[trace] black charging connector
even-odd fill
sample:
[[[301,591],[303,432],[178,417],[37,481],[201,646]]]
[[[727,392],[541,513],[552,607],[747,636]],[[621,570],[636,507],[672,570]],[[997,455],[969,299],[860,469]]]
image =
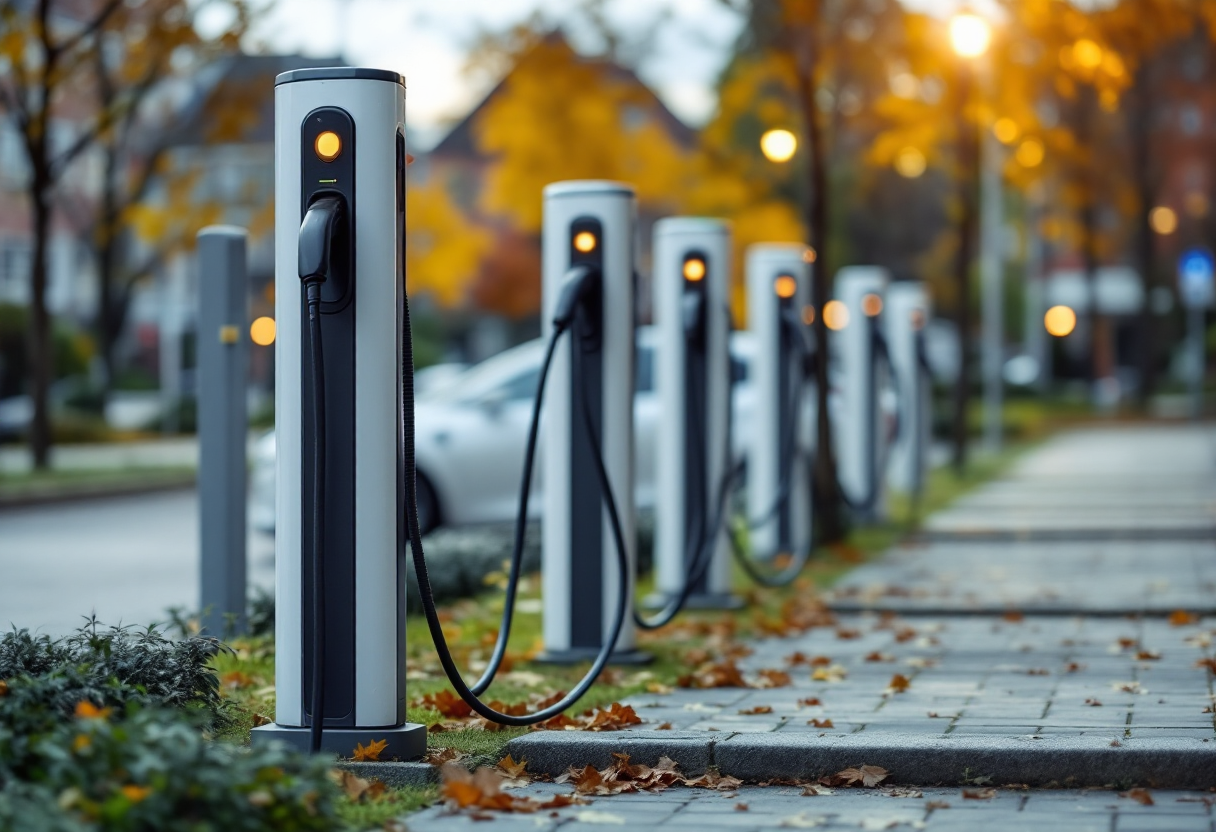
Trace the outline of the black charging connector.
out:
[[[325,642],[324,551],[323,543],[325,504],[324,496],[325,466],[325,378],[321,318],[321,287],[332,276],[335,242],[342,226],[345,205],[339,196],[323,196],[310,203],[301,224],[298,243],[298,272],[305,289],[310,347],[310,373],[312,392],[313,434],[312,579],[312,598],[313,616],[310,747],[312,753],[320,752],[324,720]]]

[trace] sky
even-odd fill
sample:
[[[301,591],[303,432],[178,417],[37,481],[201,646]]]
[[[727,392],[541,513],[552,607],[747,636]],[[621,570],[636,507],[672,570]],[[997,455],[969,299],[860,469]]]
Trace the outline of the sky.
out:
[[[576,3],[570,0],[279,0],[264,17],[254,35],[271,51],[319,56],[343,55],[349,63],[399,71],[407,77],[407,109],[412,145],[424,150],[441,139],[448,127],[471,109],[488,90],[494,79],[470,77],[463,71],[468,50],[480,31],[506,29],[539,8],[557,22],[569,16]],[[671,17],[659,29],[653,55],[638,68],[641,76],[655,90],[674,113],[691,125],[700,125],[712,115],[715,103],[713,87],[741,27],[741,19],[719,0],[617,0],[609,6],[613,22],[626,32],[642,32],[652,26],[659,11],[666,7]],[[909,0],[908,6],[948,14],[957,4],[956,0]]]

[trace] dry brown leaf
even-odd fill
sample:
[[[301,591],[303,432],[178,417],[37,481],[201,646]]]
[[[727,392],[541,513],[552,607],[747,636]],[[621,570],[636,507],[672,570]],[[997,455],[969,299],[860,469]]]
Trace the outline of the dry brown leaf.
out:
[[[1140,661],[1153,661],[1162,659],[1160,651],[1150,650],[1141,650],[1136,653],[1136,659]]]
[[[735,804],[735,811],[748,811],[749,807],[747,803],[740,802]]]
[[[1073,673],[1078,672],[1084,669],[1085,665],[1075,662],[1071,662],[1065,666],[1065,672],[1069,673]]]
[[[426,695],[414,700],[410,703],[412,707],[428,708],[438,711],[440,715],[448,719],[462,719],[472,716],[472,708],[450,690],[445,689],[435,693]]]
[[[943,801],[930,801],[925,804],[926,809],[935,810],[950,809],[950,804]]]
[[[1133,788],[1127,791],[1119,793],[1120,797],[1131,799],[1143,805],[1154,805],[1155,802],[1150,792],[1144,788]]]
[[[680,677],[677,683],[680,687],[705,689],[734,687],[745,688],[749,686],[734,661],[726,660],[721,662],[704,664],[699,667],[694,673]]]
[[[989,800],[995,798],[997,791],[993,788],[981,788],[977,789],[962,789],[962,798],[970,800]]]
[[[742,785],[742,780],[728,775],[722,775],[714,771],[709,771],[697,778],[684,780],[684,785],[694,788],[704,788],[722,791],[733,791]]]
[[[758,705],[751,708],[738,710],[738,715],[756,715],[771,714],[773,710],[772,706],[764,705]]]
[[[252,716],[252,723],[253,727],[259,727],[270,724],[273,720],[259,713],[254,713]]]
[[[817,728],[834,728],[834,725],[831,719],[819,719],[813,718],[808,720],[807,724]]]
[[[815,667],[826,667],[833,664],[833,660],[827,656],[820,655],[812,658],[809,662],[810,666]]]
[[[803,786],[802,796],[829,796],[834,794],[833,790],[821,784],[814,783]]]
[[[1022,612],[1015,610],[1007,610],[1002,617],[1005,621],[1013,623],[1019,623],[1025,620]]]
[[[672,722],[664,722],[657,726],[654,730],[672,730]]]
[[[800,707],[811,707],[822,706],[821,700],[817,697],[809,697],[807,698],[799,699],[796,704]]]
[[[646,686],[647,692],[654,694],[664,695],[672,693],[675,689],[671,686],[656,682],[649,682]]]
[[[423,757],[422,761],[436,767],[440,767],[445,764],[457,762],[468,756],[466,754],[454,748],[430,748]]]
[[[833,664],[827,667],[817,667],[812,671],[811,678],[812,681],[836,682],[843,681],[847,676],[847,670],[841,665],[837,664]]]
[[[1092,697],[1085,700],[1085,704],[1094,707],[1100,707],[1104,704],[1097,699]]]
[[[898,673],[893,675],[888,687],[888,690],[895,693],[901,693],[906,691],[910,686],[910,680],[903,675]]]
[[[881,767],[868,765],[847,768],[820,781],[823,785],[849,787],[860,786],[866,788],[874,788],[889,777],[889,772]]]
[[[1216,658],[1205,658],[1196,661],[1195,666],[1197,668],[1205,668],[1212,674],[1216,674]]]
[[[526,772],[526,760],[522,758],[518,761],[514,760],[510,753],[496,763],[495,769],[504,777],[503,788],[521,787],[530,784],[533,778]]]
[[[584,729],[590,731],[611,731],[620,730],[631,725],[642,724],[643,720],[637,715],[633,707],[614,702],[610,704],[607,708],[597,707],[587,723],[583,725]]]
[[[1174,611],[1169,617],[1169,622],[1171,626],[1177,627],[1195,624],[1199,622],[1199,615],[1180,609]]]
[[[575,720],[565,714],[559,714],[554,717],[532,726],[532,730],[560,730],[575,729],[580,726]]]
[[[365,779],[347,771],[336,769],[331,769],[328,776],[339,786],[350,800],[357,803],[366,796],[369,800],[375,800],[384,794],[386,787],[384,783],[375,779]]]
[[[911,798],[916,799],[923,798],[923,792],[919,789],[911,787],[894,787],[884,792],[885,796],[893,798]]]
[[[895,656],[877,651],[873,651],[865,656],[864,659],[867,662],[891,662],[895,661]]]
[[[760,669],[758,673],[759,678],[753,687],[764,689],[783,687],[789,686],[793,682],[790,674],[782,670],[768,669]]]
[[[387,748],[388,740],[382,740],[376,741],[369,741],[368,745],[358,744],[354,750],[351,759],[357,762],[379,761],[381,753]]]
[[[918,635],[917,631],[914,629],[909,627],[905,627],[898,630],[894,633],[894,638],[897,643],[904,643],[913,639]]]
[[[250,686],[255,683],[253,677],[246,673],[238,670],[234,670],[224,674],[220,678],[221,686],[226,689],[234,690]]]

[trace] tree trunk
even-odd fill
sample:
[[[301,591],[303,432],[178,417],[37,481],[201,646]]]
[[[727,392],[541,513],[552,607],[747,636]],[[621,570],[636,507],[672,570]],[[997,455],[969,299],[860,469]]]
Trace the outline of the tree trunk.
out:
[[[953,465],[957,474],[963,473],[966,465],[969,427],[967,418],[970,393],[970,378],[972,337],[971,332],[971,298],[970,283],[978,221],[977,191],[980,173],[980,139],[977,126],[970,121],[968,113],[974,85],[970,65],[963,63],[959,67],[958,178],[958,195],[961,211],[958,231],[959,235],[955,265],[956,301],[955,313],[958,342],[958,369],[953,398]]]
[[[114,346],[121,328],[121,314],[117,306],[115,279],[117,246],[118,209],[115,191],[118,160],[114,147],[107,147],[102,202],[98,227],[100,232],[96,240],[99,284],[99,302],[97,332],[100,357],[102,361],[104,377],[99,395],[103,415],[112,390],[115,376],[114,355]]]
[[[816,312],[812,325],[817,349],[814,358],[814,371],[816,387],[816,436],[812,496],[816,537],[820,545],[841,540],[845,534],[829,407],[829,342],[822,312],[830,297],[830,266],[828,236],[829,198],[826,153],[823,133],[815,100],[815,59],[814,32],[808,32],[801,51],[804,58],[799,74],[799,99],[809,147],[809,186],[806,204],[806,222],[816,258],[812,267],[811,302]]]
[[[1154,238],[1149,219],[1155,197],[1153,185],[1148,95],[1149,80],[1147,67],[1142,65],[1136,74],[1132,98],[1133,105],[1128,110],[1128,128],[1132,138],[1133,165],[1138,212],[1135,233],[1135,262],[1141,276],[1145,291],[1145,302],[1138,321],[1140,372],[1139,399],[1142,407],[1146,407],[1155,390],[1157,371],[1157,326],[1151,304],[1152,293],[1156,283],[1154,256]]]
[[[33,241],[31,272],[31,299],[29,313],[29,370],[30,393],[33,403],[33,415],[29,431],[29,444],[34,467],[40,471],[48,468],[52,440],[49,407],[49,395],[53,365],[50,317],[46,301],[48,277],[48,251],[51,226],[50,195],[51,185],[44,165],[33,170],[30,189]]]

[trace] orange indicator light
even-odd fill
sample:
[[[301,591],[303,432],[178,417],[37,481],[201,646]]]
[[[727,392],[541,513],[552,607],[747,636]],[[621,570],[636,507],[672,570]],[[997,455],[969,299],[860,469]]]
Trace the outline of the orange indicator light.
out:
[[[861,305],[863,313],[868,317],[875,317],[881,313],[883,308],[883,303],[882,299],[879,295],[872,293],[868,293],[862,297]]]
[[[686,279],[690,281],[695,282],[702,280],[706,274],[706,266],[703,260],[696,258],[692,258],[685,261],[683,269],[683,274]]]
[[[583,231],[575,235],[573,243],[576,250],[583,253],[588,253],[592,251],[596,248],[598,242],[595,235],[591,232]]]
[[[784,299],[792,298],[795,294],[797,289],[797,283],[794,277],[787,275],[781,275],[775,280],[774,287],[775,291],[778,296]]]
[[[317,155],[324,162],[331,162],[340,155],[342,147],[341,139],[334,131],[323,131],[317,137],[314,144],[314,148]]]

